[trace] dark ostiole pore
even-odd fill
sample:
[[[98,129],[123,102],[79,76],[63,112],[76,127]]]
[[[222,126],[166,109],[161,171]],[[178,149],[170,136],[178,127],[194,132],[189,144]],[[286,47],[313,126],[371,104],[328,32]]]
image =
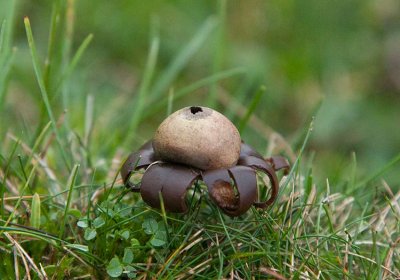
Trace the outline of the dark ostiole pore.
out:
[[[225,213],[230,216],[238,216],[244,213],[253,205],[260,208],[264,208],[273,203],[277,197],[279,186],[279,182],[277,178],[276,171],[283,169],[287,173],[289,169],[289,163],[284,157],[276,156],[265,159],[251,147],[242,142],[240,156],[236,165],[232,167],[224,169],[208,170],[202,170],[180,164],[160,161],[155,155],[151,140],[141,147],[138,151],[131,154],[122,166],[121,173],[124,184],[133,191],[140,192],[144,201],[151,206],[156,208],[160,208],[160,198],[159,193],[161,193],[166,211],[173,212],[187,212],[187,205],[185,199],[186,193],[196,180],[201,180],[206,184],[211,198],[218,207]],[[269,178],[271,185],[271,194],[268,200],[264,201],[259,201],[257,187],[257,176],[256,171],[264,172]],[[133,172],[140,169],[145,169],[142,179],[140,184],[135,185],[130,181],[130,177]]]

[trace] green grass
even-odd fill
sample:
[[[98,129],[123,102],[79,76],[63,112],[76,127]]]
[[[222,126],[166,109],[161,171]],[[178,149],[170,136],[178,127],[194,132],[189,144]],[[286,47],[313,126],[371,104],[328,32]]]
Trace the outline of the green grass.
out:
[[[135,86],[124,88],[110,86],[109,81],[93,80],[88,72],[113,74],[114,68],[89,67],[89,61],[103,54],[96,39],[103,30],[92,30],[86,34],[80,34],[73,13],[79,13],[77,1],[57,1],[47,6],[50,25],[45,31],[35,26],[41,24],[36,17],[18,18],[14,10],[16,1],[0,5],[8,16],[0,19],[0,136],[2,140],[0,147],[0,279],[101,279],[105,278],[166,279],[393,279],[400,276],[400,194],[397,182],[384,177],[399,166],[400,156],[396,154],[379,166],[369,169],[354,153],[338,166],[320,165],[319,154],[326,152],[313,139],[320,128],[318,116],[309,120],[319,106],[312,102],[308,113],[291,137],[283,138],[278,127],[271,128],[265,109],[279,103],[274,95],[276,86],[261,82],[257,77],[259,69],[233,65],[225,68],[224,59],[229,49],[229,1],[221,0],[215,7],[215,15],[205,16],[173,53],[169,53],[164,27],[155,19],[149,36],[144,36],[148,46],[140,55],[144,57],[135,75]],[[187,104],[188,100],[205,105],[211,104],[230,117],[240,129],[244,140],[255,144],[263,153],[284,154],[291,158],[292,171],[286,176],[280,175],[280,190],[277,202],[265,211],[252,208],[244,215],[234,218],[226,217],[211,201],[202,182],[197,182],[186,199],[190,207],[186,214],[172,214],[148,207],[137,194],[125,189],[119,176],[119,170],[127,155],[149,138],[166,114]],[[204,47],[212,52],[205,72],[197,70],[196,55],[204,56]],[[23,38],[23,43],[13,39],[12,33]],[[274,111],[282,119],[292,116]],[[340,156],[330,155],[329,160],[333,162]],[[322,115],[322,119],[329,123],[329,116]],[[115,57],[113,63],[123,66]],[[114,94],[112,98],[105,96],[106,92]],[[301,69],[301,61],[294,63]]]

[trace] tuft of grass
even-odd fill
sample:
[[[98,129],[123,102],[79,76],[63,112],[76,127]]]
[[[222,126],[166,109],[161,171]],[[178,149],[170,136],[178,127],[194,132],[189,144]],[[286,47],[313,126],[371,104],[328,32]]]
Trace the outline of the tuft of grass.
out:
[[[133,112],[131,122],[130,121],[129,133],[127,139],[128,143],[131,142],[132,138],[136,136],[138,124],[139,124],[143,113],[145,110],[145,99],[149,92],[150,83],[153,77],[154,73],[155,66],[157,59],[158,52],[159,46],[159,38],[155,36],[152,40],[148,57],[142,81],[137,95],[135,96],[133,104],[132,104],[135,109]]]
[[[51,122],[52,128],[56,138],[58,145],[60,153],[65,164],[69,169],[69,162],[62,142],[61,137],[53,111],[52,107],[49,100],[48,93],[42,73],[40,69],[40,64],[34,41],[31,27],[30,23],[29,18],[25,17],[24,20],[25,27],[32,59],[34,69],[36,77],[40,90],[44,106],[45,106],[48,116]]]

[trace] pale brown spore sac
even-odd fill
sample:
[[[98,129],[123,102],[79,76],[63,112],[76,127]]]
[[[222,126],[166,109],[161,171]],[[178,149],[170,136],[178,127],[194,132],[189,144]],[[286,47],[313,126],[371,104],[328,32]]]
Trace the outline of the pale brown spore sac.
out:
[[[168,162],[180,163],[204,170],[209,170],[223,168],[228,168],[236,165],[239,158],[241,146],[241,141],[239,132],[229,119],[218,112],[206,107],[193,106],[184,108],[175,112],[162,122],[156,132],[154,137],[153,146],[156,156],[162,160]]]

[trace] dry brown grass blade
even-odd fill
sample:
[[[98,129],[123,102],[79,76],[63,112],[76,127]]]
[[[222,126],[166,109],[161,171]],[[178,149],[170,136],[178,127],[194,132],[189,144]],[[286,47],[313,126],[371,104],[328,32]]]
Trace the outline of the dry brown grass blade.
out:
[[[182,249],[181,253],[182,253],[189,250],[191,248],[200,242],[203,241],[203,237],[200,237],[198,238],[192,242],[187,245],[187,246]]]
[[[18,188],[10,181],[12,180],[6,179],[6,186],[10,193],[12,193],[14,195],[18,195],[19,193]],[[4,170],[0,169],[0,180],[2,181],[4,180],[4,176],[5,176],[3,171]]]
[[[13,249],[14,263],[15,279],[19,280],[20,279],[19,266],[18,259],[18,255],[16,246],[14,246]],[[24,262],[24,265],[26,270],[29,269],[26,262]]]
[[[379,265],[377,262],[370,258],[351,252],[347,252],[350,255],[357,257],[372,263],[379,266],[385,271],[389,274],[390,274],[398,279],[400,276],[400,275],[396,273],[389,268],[384,265]],[[343,251],[342,251],[340,252],[345,253],[347,253]]]
[[[353,197],[346,197],[342,202],[342,203],[337,206],[336,205],[335,225],[336,223],[338,228],[343,228],[351,214],[352,209],[353,205],[354,199]]]
[[[210,266],[207,264],[212,261],[212,259],[208,259],[203,262],[199,264],[192,268],[191,268],[186,272],[179,275],[176,279],[187,279],[192,276],[196,274],[199,274]]]
[[[396,209],[398,215],[400,216],[400,206],[398,201],[400,196],[400,192],[398,192],[395,196],[387,182],[383,180],[382,183],[385,189],[388,193],[392,199],[391,202],[394,208],[395,209]]]
[[[82,263],[82,264],[88,268],[91,268],[91,266],[84,260],[75,253],[69,249],[67,247],[63,246],[63,249],[71,255],[76,259]]]
[[[293,227],[298,229],[297,235],[301,235],[302,233],[302,229],[301,225],[307,223],[307,222],[313,225],[313,220],[310,214],[312,211],[311,206],[315,203],[316,199],[316,193],[317,195],[315,183],[311,186],[311,190],[306,203],[303,209],[302,215],[302,219],[298,219]]]
[[[19,195],[19,191],[17,187],[8,179],[6,179],[6,186],[10,193],[11,193],[19,198],[18,193]],[[11,212],[15,211],[17,214],[17,209],[14,208],[10,205],[5,204],[5,209],[10,212]],[[22,201],[22,203],[25,209],[25,211],[29,211],[30,207],[28,203],[26,201]],[[4,174],[2,170],[0,168],[0,180],[4,181]],[[5,200],[6,202],[6,199]]]
[[[287,280],[287,278],[277,272],[276,270],[264,267],[260,267],[262,268],[259,268],[259,272],[261,272],[261,273],[271,277],[275,279],[282,280]]]
[[[152,266],[152,262],[154,253],[154,249],[151,250],[146,263],[146,269],[145,271],[140,278],[144,280],[148,279],[147,278],[147,273],[148,275],[147,270],[148,272],[151,266]]]
[[[400,243],[400,236],[391,246],[388,252],[384,262],[384,266],[388,268],[390,268],[391,267],[393,263],[393,259],[394,251],[396,248]],[[382,279],[390,279],[390,273],[386,270],[384,270],[382,275]],[[396,276],[400,278],[400,275]],[[399,273],[399,271],[396,272]]]
[[[113,184],[114,183],[109,183],[104,186],[105,187],[98,188],[94,191],[91,197],[91,200],[93,204],[96,204],[98,201],[101,195],[103,195],[106,191],[110,190],[109,189]],[[114,185],[123,185],[124,184],[121,178],[120,178],[115,181]],[[115,186],[114,187],[115,190]]]
[[[316,186],[317,185],[313,184],[307,200],[306,205],[303,212],[302,216],[302,220],[304,220],[308,219],[309,221],[309,222],[313,223],[311,217],[310,219],[311,206],[314,205],[314,204],[316,200],[316,194],[317,196]]]
[[[396,222],[389,224],[385,221],[387,221],[387,217],[390,212],[391,208],[397,211],[399,213],[394,213],[400,216],[400,209],[398,201],[400,200],[400,191],[394,195],[387,184],[383,183],[383,184],[392,198],[389,201],[387,206],[380,210],[375,213],[366,224],[357,229],[357,232],[360,233],[371,228],[372,227],[377,231],[379,232],[385,229],[386,230],[387,230],[389,225],[393,229],[391,230],[396,231]],[[353,230],[352,235],[356,232]]]
[[[300,279],[311,279],[309,274],[307,273],[310,271],[312,271],[306,266],[303,267],[308,271],[304,272],[299,272],[300,276]],[[288,266],[291,272],[291,274],[293,274],[297,271],[297,267],[294,266],[294,264],[284,263],[284,265]],[[314,272],[313,274],[315,279],[318,279],[318,277],[315,277]]]
[[[48,280],[48,279],[47,275],[42,273],[42,272],[37,266],[33,260],[20,244],[9,234],[8,233],[4,233],[4,234],[7,238],[16,248],[20,254],[21,258],[24,263],[24,265],[26,260],[33,269],[41,280]],[[27,272],[26,276],[30,279],[29,267],[26,263],[26,272]]]
[[[50,168],[48,164],[42,155],[34,154],[32,150],[27,144],[23,142],[11,133],[7,133],[7,137],[8,137],[14,141],[19,141],[22,148],[28,155],[32,156],[32,164],[34,165],[36,161],[47,176],[52,185],[52,190],[53,194],[61,193],[62,189],[58,182],[58,180],[56,176],[54,171]],[[60,199],[62,198],[58,196],[56,196]]]
[[[345,230],[346,235],[345,240],[346,240],[345,249],[345,254],[342,262],[341,263],[343,267],[344,272],[346,273],[348,272],[349,262],[349,256],[348,251],[349,253],[349,249],[351,246],[351,240],[349,235],[347,231]],[[345,279],[347,279],[347,276],[344,276]]]
[[[400,200],[400,190],[389,202],[387,206],[381,211],[380,211],[379,215],[372,217],[370,223],[372,225],[374,224],[376,230],[378,231],[382,231],[385,226],[387,226],[386,219],[391,209],[393,209],[392,206],[397,204],[397,201]]]
[[[18,196],[4,197],[4,201],[11,201],[21,199],[29,200],[33,198],[33,196],[31,195],[28,195],[24,196]],[[42,200],[42,198],[46,198],[49,196],[45,195],[41,195],[39,196]],[[0,201],[2,200],[0,197]]]

